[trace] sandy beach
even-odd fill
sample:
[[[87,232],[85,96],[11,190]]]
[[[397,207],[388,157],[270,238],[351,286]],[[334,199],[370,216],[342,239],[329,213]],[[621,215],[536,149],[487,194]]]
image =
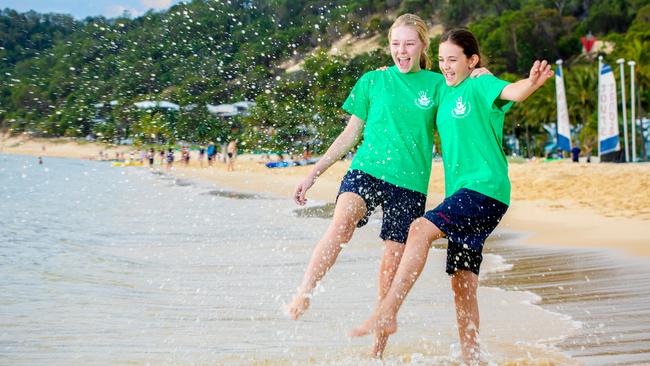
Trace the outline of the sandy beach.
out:
[[[650,246],[647,239],[650,234],[650,163],[624,164],[573,163],[569,161],[554,161],[531,160],[523,162],[511,163],[509,173],[512,184],[512,199],[511,206],[500,227],[509,231],[522,232],[528,235],[523,242],[528,244],[557,246],[567,248],[598,248],[609,249],[631,256],[650,256]],[[194,150],[189,166],[177,162],[170,172],[179,177],[204,180],[232,190],[267,193],[283,197],[290,197],[295,186],[310,170],[311,166],[268,169],[256,155],[240,155],[236,161],[234,172],[227,172],[225,164],[218,162],[211,167],[200,167]],[[100,151],[112,158],[116,152],[129,152],[130,148],[126,146],[109,146],[104,144],[66,140],[39,139],[4,136],[0,144],[0,153],[91,159],[98,159]],[[349,165],[349,161],[341,161],[330,168],[316,183],[307,195],[309,199],[322,202],[333,202],[341,179]],[[431,174],[427,207],[432,207],[443,198],[444,187],[442,163],[434,162]]]
[[[647,239],[650,235],[650,164],[623,165],[619,164],[576,164],[566,161],[554,162],[530,161],[509,166],[513,186],[511,206],[501,226],[506,229],[530,234],[525,242],[531,244],[583,248],[603,248],[623,251],[627,255],[650,256],[650,247]],[[243,156],[238,159],[235,172],[226,172],[221,163],[210,169],[197,168],[196,162],[188,167],[178,166],[174,173],[181,177],[205,179],[231,189],[270,193],[287,197],[291,196],[296,185],[311,170],[310,166],[275,169],[269,169],[259,162],[257,157]],[[329,169],[316,183],[308,194],[309,199],[326,202],[333,202],[341,179],[349,165],[349,161],[341,161]],[[442,162],[433,162],[427,207],[433,207],[442,200],[444,190]]]

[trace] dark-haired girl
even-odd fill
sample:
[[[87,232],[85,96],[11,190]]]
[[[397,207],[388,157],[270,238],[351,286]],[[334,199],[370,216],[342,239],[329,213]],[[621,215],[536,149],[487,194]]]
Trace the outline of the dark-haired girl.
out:
[[[484,241],[495,228],[505,213],[510,202],[510,182],[508,177],[507,162],[502,146],[504,115],[514,102],[523,101],[542,85],[553,74],[546,61],[535,61],[527,78],[514,83],[509,83],[490,75],[477,78],[467,78],[473,69],[480,66],[481,59],[477,40],[470,31],[458,29],[443,34],[439,46],[439,66],[448,86],[442,94],[437,112],[437,125],[440,136],[445,177],[445,199],[441,204],[411,224],[405,250],[394,279],[386,295],[369,321],[352,332],[353,337],[375,332],[374,354],[381,358],[389,335],[396,331],[396,313],[423,269],[432,241],[444,237],[448,239],[446,271],[451,277],[463,361],[471,365],[480,363],[480,351],[477,339],[479,331],[479,313],[477,297],[478,279]]]

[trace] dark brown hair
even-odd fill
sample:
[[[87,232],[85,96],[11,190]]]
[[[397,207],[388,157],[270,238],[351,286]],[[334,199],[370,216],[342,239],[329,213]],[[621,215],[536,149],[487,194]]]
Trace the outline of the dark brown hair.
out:
[[[479,62],[474,66],[478,68],[482,66],[482,58],[480,53],[478,40],[476,38],[473,33],[466,29],[460,28],[456,28],[446,32],[441,36],[440,43],[446,42],[448,41],[458,46],[463,49],[463,53],[468,58],[475,54],[479,57]]]

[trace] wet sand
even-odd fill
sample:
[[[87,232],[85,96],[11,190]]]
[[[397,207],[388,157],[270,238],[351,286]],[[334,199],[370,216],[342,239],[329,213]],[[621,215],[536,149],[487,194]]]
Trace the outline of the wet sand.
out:
[[[580,330],[557,345],[559,350],[585,365],[603,366],[610,365],[650,365],[650,270],[647,260],[634,260],[610,251],[588,249],[572,250],[517,245],[517,236],[505,242],[492,243],[487,251],[503,256],[505,261],[513,265],[509,271],[482,279],[481,286],[493,286],[508,290],[530,291],[540,296],[539,305],[551,311],[567,315],[581,324]]]

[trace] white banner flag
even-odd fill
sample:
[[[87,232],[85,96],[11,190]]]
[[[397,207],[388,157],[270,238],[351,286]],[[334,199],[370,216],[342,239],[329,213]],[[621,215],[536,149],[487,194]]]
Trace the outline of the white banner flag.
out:
[[[571,151],[571,136],[569,118],[562,72],[561,60],[558,60],[555,74],[556,88],[557,116],[558,132],[557,130],[558,147],[563,150],[569,152]]]
[[[599,150],[600,154],[605,154],[614,151],[620,151],[617,98],[616,83],[612,70],[609,65],[603,63],[600,69],[598,83],[599,87],[598,94],[598,134]]]

